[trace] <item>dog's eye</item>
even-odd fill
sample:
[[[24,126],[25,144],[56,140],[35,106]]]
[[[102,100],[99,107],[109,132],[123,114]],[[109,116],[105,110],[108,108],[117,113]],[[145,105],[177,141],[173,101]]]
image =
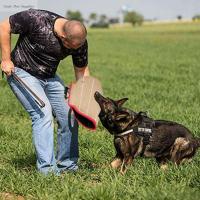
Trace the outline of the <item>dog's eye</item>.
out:
[[[109,124],[113,124],[112,116],[108,116],[107,121]]]
[[[112,116],[108,116],[108,121],[112,121]]]

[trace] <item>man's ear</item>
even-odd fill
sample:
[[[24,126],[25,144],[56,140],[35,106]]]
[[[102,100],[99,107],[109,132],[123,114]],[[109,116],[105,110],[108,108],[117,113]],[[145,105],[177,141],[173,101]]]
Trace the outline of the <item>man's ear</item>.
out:
[[[127,98],[123,98],[121,99],[116,101],[118,107],[120,107],[129,99]]]

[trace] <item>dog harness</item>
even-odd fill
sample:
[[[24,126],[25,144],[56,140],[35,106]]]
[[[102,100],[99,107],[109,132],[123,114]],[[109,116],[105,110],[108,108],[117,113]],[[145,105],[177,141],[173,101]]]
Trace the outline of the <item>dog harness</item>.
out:
[[[143,115],[141,120],[140,123],[135,126],[132,126],[131,129],[128,130],[119,134],[116,135],[119,136],[124,136],[130,133],[134,134],[139,137],[142,137],[143,138],[143,142],[144,146],[148,145],[151,137],[153,133],[153,129],[155,126],[155,121],[151,118],[147,117],[147,115]]]
[[[145,115],[142,119],[141,123],[137,124],[139,125],[134,126],[130,129],[126,131],[116,135],[116,137],[122,137],[131,133],[139,137],[142,137],[143,145],[142,152],[141,150],[140,156],[143,156],[145,151],[146,147],[149,143],[153,133],[153,129],[155,126],[155,121],[153,119],[149,118],[146,116]]]

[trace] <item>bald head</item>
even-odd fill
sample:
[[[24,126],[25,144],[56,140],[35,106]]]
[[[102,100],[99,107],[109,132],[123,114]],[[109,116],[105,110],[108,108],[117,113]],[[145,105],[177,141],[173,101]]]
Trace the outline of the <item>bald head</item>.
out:
[[[81,42],[85,40],[87,35],[87,31],[85,27],[81,22],[74,20],[69,20],[64,23],[63,30],[64,33],[67,40],[68,39],[69,41],[73,41],[75,40]]]

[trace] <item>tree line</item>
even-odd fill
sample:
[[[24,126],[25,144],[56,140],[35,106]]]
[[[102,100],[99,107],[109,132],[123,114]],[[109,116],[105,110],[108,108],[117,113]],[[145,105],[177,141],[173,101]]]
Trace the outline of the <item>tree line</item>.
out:
[[[80,11],[74,11],[68,10],[66,13],[66,18],[71,19],[78,20],[82,22],[86,22],[90,27],[94,27],[107,28],[111,24],[119,23],[121,19],[117,18],[109,18],[104,14],[99,15],[96,13],[92,13],[90,14],[88,19],[84,19]],[[123,13],[123,22],[128,22],[132,24],[133,26],[138,25],[142,25],[144,18],[141,14],[135,11],[131,11]]]
[[[144,21],[144,16],[139,13],[135,11],[131,11],[123,12],[122,15],[123,18],[121,22],[119,18],[109,18],[104,14],[99,15],[96,13],[92,13],[90,14],[88,19],[84,19],[80,11],[74,11],[68,10],[66,13],[66,18],[70,19],[79,20],[79,21],[87,23],[90,27],[95,28],[108,28],[110,24],[113,24],[123,22],[128,22],[132,24],[134,26],[139,25],[137,26],[141,26]],[[200,14],[196,14],[192,19],[194,21],[200,21]],[[181,15],[178,15],[177,18],[178,20],[182,20],[183,19]]]

